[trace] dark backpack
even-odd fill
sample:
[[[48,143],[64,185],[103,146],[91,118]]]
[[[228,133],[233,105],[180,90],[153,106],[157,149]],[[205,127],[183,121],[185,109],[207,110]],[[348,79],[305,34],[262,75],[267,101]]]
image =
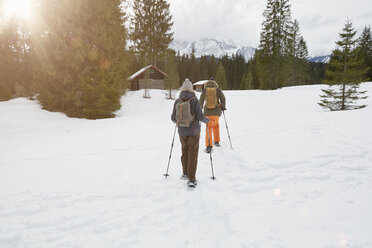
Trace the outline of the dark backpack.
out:
[[[191,100],[195,97],[192,97],[187,100],[181,99],[176,105],[176,116],[177,126],[182,127],[189,127],[194,120],[195,120],[195,116],[191,113],[191,103],[190,105]]]

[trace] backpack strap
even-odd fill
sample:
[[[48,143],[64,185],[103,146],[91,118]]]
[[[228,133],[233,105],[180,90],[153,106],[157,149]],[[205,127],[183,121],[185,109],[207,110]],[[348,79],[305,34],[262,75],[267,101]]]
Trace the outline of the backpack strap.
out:
[[[194,97],[195,99],[195,96],[194,96],[191,97],[187,100],[185,100],[190,102]]]
[[[185,101],[188,101],[190,105],[190,112],[191,110],[191,100],[192,100],[196,97],[194,96],[191,97],[187,100]],[[194,113],[192,114],[194,117],[194,121],[193,122],[197,121],[196,120],[196,112],[194,108],[194,112],[193,110]],[[193,107],[195,108],[195,106]]]
[[[222,107],[222,105],[220,97],[219,97],[221,93],[221,90],[218,86],[216,91],[217,103],[217,107],[223,108]]]

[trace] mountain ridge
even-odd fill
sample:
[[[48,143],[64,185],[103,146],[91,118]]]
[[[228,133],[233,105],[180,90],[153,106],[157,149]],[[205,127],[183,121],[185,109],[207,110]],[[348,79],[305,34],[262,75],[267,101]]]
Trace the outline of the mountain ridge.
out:
[[[195,58],[199,58],[202,56],[210,56],[214,55],[217,59],[225,55],[231,56],[237,54],[242,55],[247,62],[255,55],[256,48],[240,44],[233,41],[219,38],[204,38],[194,41],[174,40],[169,47],[182,54],[191,54],[194,49]],[[321,56],[308,57],[310,62],[315,62],[328,63],[331,55],[323,55]]]
[[[181,54],[191,54],[194,49],[195,57],[200,57],[203,55],[210,56],[214,55],[217,59],[225,55],[231,56],[237,53],[243,56],[245,59],[247,61],[253,57],[256,49],[252,47],[238,44],[230,40],[221,39],[217,38],[204,38],[196,41],[189,41],[175,40],[171,43],[170,47],[177,51]]]
[[[323,55],[321,56],[317,56],[311,57],[308,59],[310,62],[314,62],[329,63],[330,59],[330,55]]]

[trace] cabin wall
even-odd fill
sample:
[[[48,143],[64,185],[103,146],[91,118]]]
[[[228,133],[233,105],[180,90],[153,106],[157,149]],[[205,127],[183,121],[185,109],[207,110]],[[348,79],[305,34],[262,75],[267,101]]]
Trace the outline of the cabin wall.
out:
[[[203,86],[201,85],[195,85],[193,86],[194,90],[196,90],[198,92],[202,92],[203,90]]]
[[[164,80],[160,80],[148,79],[147,82],[147,88],[150,89],[164,89]],[[146,80],[144,79],[139,79],[139,89],[144,89],[146,88],[145,85]]]

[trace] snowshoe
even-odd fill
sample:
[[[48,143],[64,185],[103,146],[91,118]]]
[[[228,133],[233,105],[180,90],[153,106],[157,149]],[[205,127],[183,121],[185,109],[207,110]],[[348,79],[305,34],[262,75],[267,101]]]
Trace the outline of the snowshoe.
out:
[[[189,180],[187,184],[187,186],[191,188],[195,188],[197,184],[197,181],[195,180]]]
[[[214,142],[214,145],[217,147],[221,147],[221,146],[219,142]]]
[[[212,147],[210,146],[208,146],[205,151],[207,153],[211,153],[212,149]]]
[[[179,178],[182,180],[187,180],[188,178],[186,174],[184,174]]]

